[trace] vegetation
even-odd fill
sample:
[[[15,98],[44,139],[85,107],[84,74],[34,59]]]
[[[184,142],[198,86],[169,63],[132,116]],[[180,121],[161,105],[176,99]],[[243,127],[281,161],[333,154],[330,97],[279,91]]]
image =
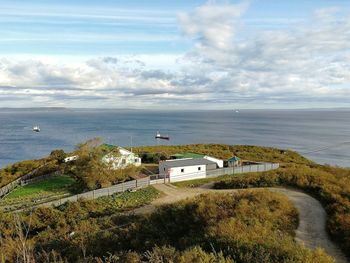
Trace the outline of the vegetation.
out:
[[[157,197],[158,193],[152,187],[132,193],[125,193],[95,200],[69,203],[57,208],[40,208],[17,219],[11,214],[0,214],[0,258],[5,262],[13,262],[20,255],[29,254],[33,262],[186,262],[333,262],[320,250],[312,252],[293,242],[293,232],[297,224],[295,210],[282,195],[262,191],[236,194],[230,196],[208,195],[159,208],[156,212],[146,216],[128,216],[120,214],[121,212],[147,203]],[[151,164],[178,152],[194,152],[225,159],[236,155],[246,160],[278,162],[282,165],[280,169],[263,173],[253,173],[237,176],[229,176],[177,184],[181,186],[195,186],[216,180],[215,188],[240,188],[282,185],[296,187],[307,191],[319,199],[324,205],[328,215],[327,228],[332,237],[340,244],[349,255],[350,247],[350,170],[336,167],[318,165],[294,152],[263,147],[212,144],[206,145],[162,146],[139,147],[134,150]],[[100,149],[98,140],[93,140],[78,146],[79,160],[66,164],[62,162],[64,154],[60,151],[52,152],[48,160],[77,180],[82,190],[99,188],[129,179],[133,173],[136,177],[140,170],[113,170],[107,165],[100,161],[106,149]],[[31,170],[35,165],[30,164],[7,170],[6,175],[17,176],[25,170]]]
[[[120,223],[120,219],[125,218],[118,213],[147,204],[159,196],[159,192],[152,187],[149,187],[135,192],[127,192],[97,199],[89,201],[83,200],[67,203],[57,208],[49,207],[41,207],[29,212],[25,212],[21,214],[0,213],[0,256],[1,262],[68,262],[88,262],[83,260],[83,252],[92,234],[95,238],[94,241],[97,241],[99,237],[109,232],[109,229],[114,228]],[[55,247],[57,251],[52,251],[51,247]],[[92,261],[92,258],[90,262],[102,262],[97,260]],[[98,246],[103,248],[103,242]],[[87,250],[84,257],[87,258]],[[104,253],[108,258],[108,252]],[[118,224],[115,216],[119,220]],[[66,257],[66,261],[61,259]]]
[[[101,138],[95,138],[77,146],[75,154],[79,156],[78,160],[66,164],[64,171],[76,179],[79,183],[81,190],[91,190],[106,187],[135,178],[140,174],[141,168],[133,166],[131,166],[121,169],[114,169],[112,163],[107,163],[102,160],[103,156],[108,153],[108,147],[101,145]],[[114,156],[118,156],[119,152],[115,151],[112,151]]]
[[[31,178],[33,178],[52,173],[58,171],[62,171],[63,166],[61,165],[66,155],[63,150],[53,150],[49,156],[41,159],[35,160],[27,160],[15,163],[8,166],[0,170],[0,187],[4,186],[21,177],[28,174],[31,174]]]
[[[254,146],[242,145],[209,144],[193,144],[189,145],[185,145],[167,146],[163,145],[159,146],[142,146],[133,148],[134,152],[138,153],[142,158],[146,155],[151,156],[157,156],[160,158],[168,158],[171,154],[189,152],[207,155],[226,160],[235,155],[245,160],[263,161],[270,162],[291,163],[291,162],[303,164],[311,164],[313,163],[295,152],[287,150],[280,150],[275,148]],[[160,161],[157,157],[155,162]],[[147,161],[151,163],[151,160]],[[142,160],[144,163],[144,158]]]
[[[328,215],[327,226],[327,230],[343,249],[346,254],[350,257],[350,170],[339,168],[333,168],[329,166],[318,166],[296,165],[292,164],[278,170],[261,173],[257,173],[247,174],[243,176],[234,176],[216,183],[214,188],[244,188],[255,187],[278,186],[282,185],[300,188],[312,194],[322,202]]]
[[[42,181],[37,182],[16,188],[13,192],[6,196],[7,199],[22,198],[31,198],[39,195],[42,196],[46,194],[50,195],[55,194],[60,195],[58,194],[69,193],[71,187],[75,182],[74,178],[67,176],[57,176],[49,178]]]
[[[223,176],[213,177],[209,177],[201,179],[195,179],[186,181],[182,181],[171,183],[174,185],[178,187],[188,187],[193,188],[201,186],[205,184],[212,183],[218,181],[225,180],[223,179],[228,179],[232,177],[232,175],[221,175]]]
[[[191,145],[169,146],[147,146],[136,148],[137,151],[146,153],[152,151],[169,155],[179,152],[193,152],[207,154],[219,158],[226,159],[235,155],[247,160],[274,162],[279,162],[281,168],[277,170],[261,173],[253,173],[231,176],[226,176],[218,178],[209,178],[193,181],[177,183],[178,186],[198,186],[209,182],[222,181],[215,184],[216,188],[240,188],[274,186],[289,186],[298,188],[308,192],[322,202],[328,215],[327,225],[327,229],[331,236],[343,249],[346,254],[350,257],[350,169],[348,169],[326,165],[319,165],[307,159],[295,152],[287,150],[281,150],[267,147],[249,146],[235,146],[216,144],[209,144],[207,145]]]
[[[84,210],[89,214],[89,218],[101,217],[115,214],[115,213],[142,206],[148,203],[157,198],[160,194],[155,188],[151,187],[146,187],[148,188],[141,189],[135,192],[125,192],[99,198],[95,200],[82,200],[79,202],[80,208]],[[64,211],[68,205],[65,204],[58,208]]]
[[[45,163],[45,160],[30,160],[26,161],[18,162],[16,163],[8,166],[0,170],[0,187],[1,187],[9,183],[10,183],[18,178],[27,174],[36,169]]]
[[[133,193],[126,193],[101,200],[69,203],[57,208],[40,208],[31,213],[23,214],[19,224],[11,214],[0,214],[0,227],[2,231],[2,238],[0,242],[0,258],[10,262],[25,255],[34,260],[29,262],[60,262],[207,262],[316,262],[334,262],[320,250],[311,251],[296,243],[293,239],[295,229],[297,225],[297,212],[285,196],[267,191],[250,191],[227,195],[211,194],[200,196],[194,199],[160,207],[152,214],[137,217],[114,214],[117,212],[149,202],[159,194],[152,187]],[[140,203],[139,197],[149,196]],[[125,200],[135,200],[128,204]],[[119,209],[114,209],[117,202]],[[17,246],[22,243],[26,246]]]

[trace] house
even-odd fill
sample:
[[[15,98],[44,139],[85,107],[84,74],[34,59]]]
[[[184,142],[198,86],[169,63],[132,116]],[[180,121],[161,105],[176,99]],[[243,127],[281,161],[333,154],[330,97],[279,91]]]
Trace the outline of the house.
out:
[[[235,156],[231,157],[233,158],[228,159],[228,167],[235,167],[242,166],[242,161],[239,157]]]
[[[217,163],[213,161],[209,160],[205,158],[188,158],[184,159],[177,159],[164,161],[159,164],[159,174],[161,178],[168,178],[169,182],[183,181],[187,180],[205,178],[206,176],[206,171],[211,170],[215,170],[217,167]]]
[[[129,165],[140,166],[141,164],[141,158],[134,153],[125,149],[121,147],[116,147],[113,151],[105,155],[102,159],[102,161],[108,164],[112,164],[112,168],[115,169],[123,168]]]
[[[64,161],[65,163],[77,160],[78,158],[78,156],[74,155],[76,156],[71,156],[64,158]]]
[[[212,157],[207,155],[200,154],[188,152],[186,153],[177,153],[173,155],[170,156],[170,159],[186,159],[190,158],[191,159],[204,158],[206,159],[214,162],[217,163],[217,167],[219,168],[223,168],[224,164],[224,161],[217,158]]]

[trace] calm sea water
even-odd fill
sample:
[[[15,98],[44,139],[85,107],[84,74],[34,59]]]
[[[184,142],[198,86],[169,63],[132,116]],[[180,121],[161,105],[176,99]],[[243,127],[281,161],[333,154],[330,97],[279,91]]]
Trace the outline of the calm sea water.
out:
[[[52,110],[13,110],[5,109],[0,111],[0,167],[21,160],[38,158],[48,155],[52,149],[72,150],[76,144],[98,136],[103,138],[105,142],[128,147],[131,143],[131,135],[133,145],[154,145],[158,143],[154,138],[155,132],[159,131],[163,134],[168,134],[171,138],[170,142],[162,141],[161,144],[218,143],[270,146],[295,150],[302,153],[334,145],[338,146],[318,152],[306,154],[306,156],[318,162],[350,167],[350,143],[344,143],[350,141],[350,110],[325,110],[319,111],[289,110],[242,110],[238,113],[234,111],[163,111],[97,110],[58,109]],[[39,134],[32,131],[33,125],[39,125],[42,130]]]

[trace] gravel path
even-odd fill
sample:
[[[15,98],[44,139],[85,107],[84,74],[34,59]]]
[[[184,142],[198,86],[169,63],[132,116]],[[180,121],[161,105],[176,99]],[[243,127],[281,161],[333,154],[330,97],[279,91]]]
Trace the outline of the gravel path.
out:
[[[317,247],[323,248],[327,253],[335,258],[338,263],[344,263],[348,262],[346,258],[339,248],[331,241],[325,229],[326,221],[326,214],[321,204],[314,198],[300,191],[281,188],[264,188],[271,191],[285,194],[292,202],[299,212],[299,225],[296,231],[296,241],[303,244],[310,249],[314,249]],[[174,203],[181,200],[194,197],[200,194],[211,192],[229,193],[241,191],[245,189],[237,190],[236,189],[220,190],[210,189],[212,185],[210,184],[205,185],[200,188],[178,188],[169,184],[153,185],[158,190],[164,193],[164,196],[155,200],[149,205],[144,206],[134,210],[130,213],[137,214],[144,214],[154,211],[157,206],[164,204]]]

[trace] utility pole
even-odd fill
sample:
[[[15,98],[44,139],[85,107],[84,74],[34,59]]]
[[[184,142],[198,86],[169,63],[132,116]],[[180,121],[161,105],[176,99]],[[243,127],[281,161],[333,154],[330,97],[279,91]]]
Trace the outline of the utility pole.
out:
[[[130,136],[131,142],[131,153],[132,151],[132,144],[133,146],[132,142],[133,144],[132,139],[132,135]]]

